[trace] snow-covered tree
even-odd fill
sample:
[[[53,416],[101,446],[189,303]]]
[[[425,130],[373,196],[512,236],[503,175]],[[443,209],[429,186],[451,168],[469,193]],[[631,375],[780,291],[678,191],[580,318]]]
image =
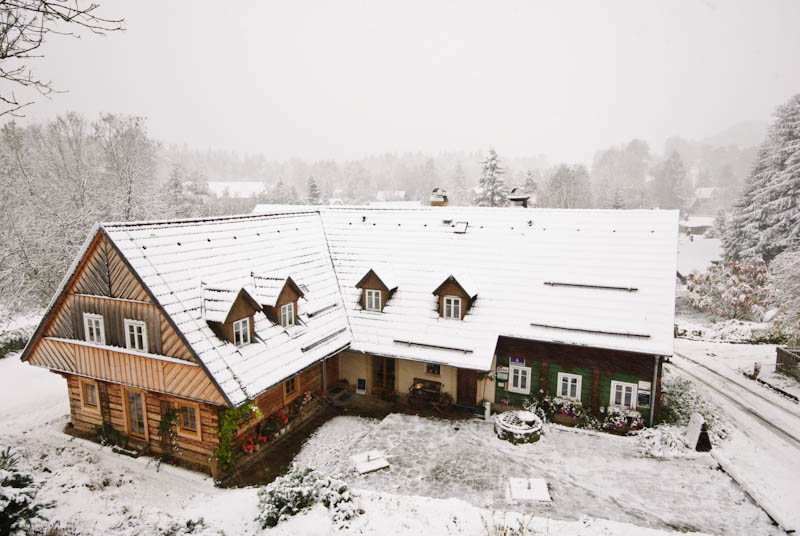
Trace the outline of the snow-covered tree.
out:
[[[750,175],[745,182],[744,189],[735,204],[733,219],[723,241],[727,258],[733,259],[749,256],[759,256],[767,261],[800,241],[800,94],[796,94],[776,110],[775,118],[761,147]]]
[[[489,149],[487,156],[481,161],[482,173],[479,182],[480,194],[474,198],[474,204],[482,206],[503,206],[506,201],[508,191],[503,178],[505,171],[494,148]]]
[[[35,519],[44,519],[43,510],[52,507],[52,503],[42,503],[35,500],[39,488],[30,471],[19,467],[19,459],[8,447],[0,452],[0,534],[16,536],[22,536],[30,533],[31,521]]]
[[[777,314],[774,320],[775,330],[780,337],[786,340],[786,343],[792,346],[800,346],[800,247],[784,250],[773,259],[769,266],[769,281],[776,289],[776,298],[775,302],[778,308]]]
[[[538,186],[536,181],[536,177],[535,173],[531,170],[527,170],[525,174],[524,187],[525,191],[529,194],[534,198],[538,192]]]
[[[465,175],[462,165],[458,163],[453,173],[450,187],[448,190],[448,196],[454,205],[463,204],[467,198],[467,189]]]
[[[541,206],[557,208],[590,208],[592,204],[588,170],[583,165],[578,165],[570,167],[565,164],[561,164],[547,182],[544,194],[544,198]]]
[[[770,305],[775,296],[774,288],[768,283],[767,266],[763,261],[751,258],[727,263],[716,264],[704,273],[692,272],[688,277],[689,300],[693,307],[727,318],[738,319],[760,320],[765,311]]]
[[[308,204],[313,205],[319,205],[321,202],[321,193],[319,188],[313,176],[309,176],[307,183],[307,194],[306,199]]]
[[[656,174],[654,185],[654,199],[658,206],[663,209],[678,209],[682,207],[684,199],[683,194],[686,187],[686,170],[680,157],[677,152],[673,152],[661,166]]]

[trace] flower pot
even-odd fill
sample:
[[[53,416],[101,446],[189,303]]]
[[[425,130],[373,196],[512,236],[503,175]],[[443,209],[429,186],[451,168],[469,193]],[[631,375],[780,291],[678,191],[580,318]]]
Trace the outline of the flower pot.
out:
[[[581,421],[578,417],[563,415],[559,413],[555,413],[550,417],[550,421],[554,423],[570,427],[574,427],[578,425]]]

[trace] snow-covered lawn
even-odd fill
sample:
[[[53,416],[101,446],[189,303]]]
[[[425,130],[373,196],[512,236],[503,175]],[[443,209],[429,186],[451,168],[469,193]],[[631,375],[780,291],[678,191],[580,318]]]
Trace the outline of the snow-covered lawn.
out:
[[[480,420],[452,421],[394,414],[377,424],[373,421],[351,417],[337,417],[321,427],[308,441],[296,459],[297,463],[329,473],[339,473],[354,488],[440,498],[459,498],[477,507],[502,510],[519,508],[505,498],[505,486],[509,477],[543,478],[548,481],[553,501],[551,506],[525,505],[523,511],[561,519],[578,519],[582,515],[606,518],[657,528],[685,529],[728,534],[747,530],[754,533],[767,533],[773,529],[767,517],[717,465],[710,455],[695,455],[688,459],[659,460],[643,457],[638,453],[633,439],[602,434],[587,434],[549,426],[540,442],[516,446],[495,437],[491,423]],[[376,449],[388,453],[391,469],[359,476],[350,470],[349,454]]]
[[[722,254],[721,241],[716,238],[705,238],[702,236],[693,236],[692,239],[684,234],[679,234],[678,259],[678,270],[684,277],[693,271],[698,271],[703,272],[710,266],[712,261],[720,259]]]
[[[494,438],[490,424],[482,421],[451,421],[392,415],[383,421],[354,417],[336,417],[310,438],[297,458],[298,463],[319,468],[327,472],[347,472],[349,455],[374,448],[388,451],[392,469],[359,477],[351,472],[344,477],[359,494],[359,505],[365,511],[344,534],[443,534],[486,535],[484,520],[515,521],[519,514],[502,514],[507,510],[521,512],[534,528],[549,535],[664,534],[671,529],[694,529],[712,533],[774,533],[768,519],[707,455],[661,461],[640,456],[629,438],[587,435],[550,428],[539,443],[515,446]],[[39,497],[58,504],[47,516],[63,525],[71,522],[84,534],[161,534],[189,520],[205,520],[193,534],[258,534],[256,488],[233,490],[215,488],[209,477],[163,464],[160,469],[148,458],[133,459],[112,453],[108,448],[64,435],[61,431],[69,418],[64,381],[54,374],[20,363],[16,355],[0,361],[0,444],[14,446],[44,484]],[[509,504],[504,495],[505,480],[512,476],[538,476],[549,480],[554,501],[551,507]],[[268,531],[277,534],[337,534],[325,509],[316,507]]]

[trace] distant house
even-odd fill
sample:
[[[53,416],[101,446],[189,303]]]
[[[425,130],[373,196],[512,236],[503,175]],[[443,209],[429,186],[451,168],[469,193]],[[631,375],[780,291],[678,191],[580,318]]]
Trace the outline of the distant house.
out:
[[[266,192],[266,187],[264,183],[260,181],[209,181],[208,184],[209,191],[217,198],[226,197],[241,199],[249,198]]]
[[[715,187],[703,187],[695,189],[691,200],[687,203],[689,212],[693,214],[699,214],[710,215],[715,213],[720,207],[721,202],[719,189]]]
[[[714,226],[714,217],[696,216],[689,216],[687,218],[679,220],[679,232],[683,234],[699,235],[703,235]]]
[[[23,353],[23,361],[55,371],[66,379],[74,428],[87,431],[104,423],[155,451],[159,450],[158,425],[171,408],[179,412],[179,456],[203,463],[219,444],[220,410],[254,401],[266,418],[291,406],[306,391],[322,391],[341,378],[368,395],[387,389],[403,393],[418,379],[437,382],[459,405],[474,406],[483,401],[514,406],[539,393],[575,400],[596,413],[608,405],[636,409],[651,422],[659,411],[662,362],[673,350],[673,321],[678,219],[676,211],[615,211],[487,208],[442,206],[386,210],[363,207],[314,207],[271,208],[269,213],[198,220],[99,224],[91,233]]]
[[[406,190],[398,190],[390,191],[386,190],[382,190],[377,192],[376,196],[375,201],[382,202],[407,201]]]

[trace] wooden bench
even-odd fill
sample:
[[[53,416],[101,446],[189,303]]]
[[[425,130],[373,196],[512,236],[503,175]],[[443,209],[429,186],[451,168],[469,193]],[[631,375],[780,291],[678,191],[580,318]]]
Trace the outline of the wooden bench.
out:
[[[451,399],[449,395],[442,391],[443,384],[441,382],[419,378],[414,378],[414,382],[409,389],[409,394],[406,400],[410,406],[419,409],[428,404],[432,405],[438,412],[450,405]]]

